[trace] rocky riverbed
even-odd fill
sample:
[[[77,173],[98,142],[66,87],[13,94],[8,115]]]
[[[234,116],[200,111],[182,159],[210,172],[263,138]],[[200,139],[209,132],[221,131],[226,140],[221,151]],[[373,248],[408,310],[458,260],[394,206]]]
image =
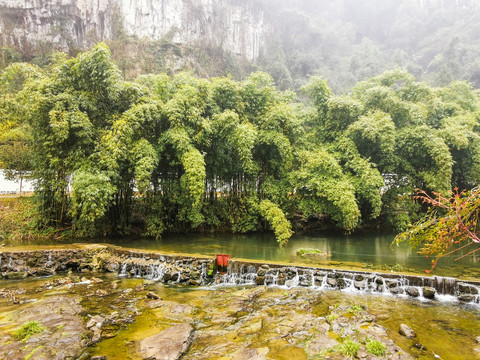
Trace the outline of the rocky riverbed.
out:
[[[198,287],[167,285],[144,279],[120,278],[113,274],[71,273],[67,276],[25,280],[3,280],[0,285],[0,359],[96,359],[120,360],[131,359],[299,359],[344,359],[351,355],[361,359],[408,359],[412,358],[433,359],[436,355],[443,359],[466,359],[479,358],[480,350],[474,340],[480,333],[478,312],[474,308],[458,307],[449,318],[449,307],[428,304],[390,297],[346,295],[336,291],[317,291],[301,288],[284,289],[261,286],[251,287]],[[33,320],[41,329],[27,337],[19,338],[17,330]],[[402,323],[416,333],[410,339],[398,333]],[[423,320],[412,318],[410,314],[413,308]],[[438,345],[435,338],[443,341],[443,346]]]

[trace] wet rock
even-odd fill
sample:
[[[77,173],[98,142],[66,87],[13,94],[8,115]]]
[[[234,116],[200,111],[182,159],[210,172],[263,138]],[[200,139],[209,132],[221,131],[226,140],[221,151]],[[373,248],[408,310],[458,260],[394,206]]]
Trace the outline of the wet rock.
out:
[[[463,302],[471,302],[475,300],[476,296],[477,295],[467,294],[462,294],[458,296],[458,299]]]
[[[398,281],[393,279],[387,279],[386,281],[385,279],[385,283],[389,288],[393,288],[397,287],[398,283]]]
[[[161,299],[160,296],[159,296],[156,294],[152,292],[148,292],[146,295],[146,297],[150,299],[159,300]]]
[[[191,285],[198,286],[202,284],[202,280],[200,279],[191,279],[187,282]]]
[[[260,318],[260,320],[252,322],[242,325],[238,332],[241,336],[253,334],[260,332],[262,328],[262,321]]]
[[[34,320],[41,324],[46,330],[41,333],[32,335],[29,339],[23,342],[17,341],[13,341],[1,344],[2,354],[8,353],[8,360],[22,360],[35,350],[30,359],[45,359],[54,360],[73,359],[78,358],[85,347],[85,336],[87,331],[79,314],[82,310],[79,304],[80,300],[72,297],[54,295],[36,302],[25,305],[20,312],[17,313],[16,322],[19,324]]]
[[[475,339],[475,343],[480,343],[480,336],[477,336]]]
[[[107,357],[105,356],[93,356],[95,357],[91,357],[90,360],[107,360]]]
[[[37,269],[35,275],[38,276],[50,276],[55,274],[55,271],[53,269],[45,268],[39,268],[41,269]]]
[[[95,292],[95,295],[101,297],[107,296],[108,294],[109,293],[105,290],[101,289],[97,289]]]
[[[390,318],[390,316],[388,314],[384,313],[377,315],[377,319],[382,320],[386,320]]]
[[[355,281],[362,282],[365,278],[363,275],[359,274],[358,273],[355,277]]]
[[[416,333],[409,327],[405,324],[401,324],[399,329],[399,333],[409,339],[412,339],[416,337]]]
[[[337,281],[337,286],[341,289],[346,288],[347,285],[344,279],[340,278],[338,278]]]
[[[423,287],[423,297],[427,298],[428,299],[433,299],[435,296],[436,290],[433,288],[428,286],[424,286],[426,287]]]
[[[406,293],[411,296],[414,297],[418,297],[420,294],[418,289],[414,287],[407,287],[406,289]]]
[[[235,360],[263,360],[267,359],[266,355],[270,352],[269,351],[268,347],[263,347],[265,348],[244,348],[234,353],[232,359]]]
[[[467,284],[463,283],[459,283],[458,285],[458,289],[460,293],[471,294],[478,294],[478,289],[474,286]]]
[[[255,281],[256,284],[259,285],[263,285],[265,281],[265,277],[263,276],[256,276]]]
[[[103,280],[95,277],[92,277],[90,280],[90,281],[92,284],[101,283],[103,282]]]
[[[424,345],[420,344],[422,343],[414,342],[412,346],[415,348],[420,350],[423,351],[427,350],[427,349]]]
[[[96,327],[100,328],[104,322],[105,320],[106,319],[98,315],[97,315],[95,316],[94,316],[87,322],[86,327],[88,329],[92,329],[90,328]]]
[[[327,284],[332,287],[337,287],[337,280],[332,278],[327,278]]]
[[[4,278],[16,280],[14,279],[23,279],[27,277],[28,275],[29,274],[25,271],[21,271],[17,272],[15,271],[11,271],[13,272],[8,272],[2,273],[2,275]]]
[[[363,281],[355,281],[354,283],[354,287],[358,289],[364,289],[365,287],[365,282]]]
[[[382,338],[387,338],[388,336],[388,334],[385,328],[379,325],[374,323],[375,324],[371,324],[366,330],[367,333],[372,335],[374,336],[378,336]]]
[[[305,287],[307,287],[311,285],[310,281],[306,280],[304,280],[300,282],[299,285]]]
[[[393,294],[398,294],[400,291],[401,290],[397,287],[391,287],[393,288],[389,288],[388,291]]]
[[[327,349],[332,348],[338,345],[338,342],[332,338],[331,337],[318,334],[316,334],[316,335],[312,340],[308,342],[307,349],[309,354],[313,356],[317,354],[319,354],[324,353],[326,348]]]
[[[95,327],[93,329],[93,335],[91,341],[92,344],[98,343],[101,339],[101,330],[99,328]]]
[[[143,359],[154,360],[175,360],[180,358],[189,348],[193,340],[193,327],[189,324],[179,324],[168,328],[158,334],[145,338],[139,342],[139,352]]]
[[[119,270],[120,266],[118,263],[112,262],[110,263],[109,263],[105,266],[105,270],[109,272],[117,272]]]

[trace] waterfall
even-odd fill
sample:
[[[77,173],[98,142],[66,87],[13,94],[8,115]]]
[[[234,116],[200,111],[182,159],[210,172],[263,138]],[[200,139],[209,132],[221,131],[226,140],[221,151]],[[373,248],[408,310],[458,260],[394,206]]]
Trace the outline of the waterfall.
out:
[[[324,269],[300,266],[291,266],[230,260],[227,269],[227,273],[208,273],[207,269],[213,266],[215,260],[183,257],[171,257],[166,255],[126,257],[124,252],[118,260],[119,276],[127,276],[144,277],[148,279],[169,284],[202,285],[215,287],[228,286],[260,286],[279,287],[286,290],[299,287],[319,291],[336,290],[349,293],[362,294],[380,294],[388,296],[398,296],[416,298],[421,301],[440,301],[470,303],[480,303],[480,283],[470,281],[460,282],[454,278],[442,277],[425,277],[421,276],[374,273],[333,269]]]

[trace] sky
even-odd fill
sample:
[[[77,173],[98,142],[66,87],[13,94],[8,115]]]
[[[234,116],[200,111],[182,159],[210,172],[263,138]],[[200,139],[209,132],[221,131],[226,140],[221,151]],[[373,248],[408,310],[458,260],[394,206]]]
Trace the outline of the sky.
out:
[[[0,193],[7,191],[10,192],[10,191],[14,191],[18,192],[19,190],[19,182],[11,181],[4,179],[4,175],[2,170],[0,170]],[[22,191],[33,191],[33,182],[31,181],[26,181],[24,180],[22,188]]]

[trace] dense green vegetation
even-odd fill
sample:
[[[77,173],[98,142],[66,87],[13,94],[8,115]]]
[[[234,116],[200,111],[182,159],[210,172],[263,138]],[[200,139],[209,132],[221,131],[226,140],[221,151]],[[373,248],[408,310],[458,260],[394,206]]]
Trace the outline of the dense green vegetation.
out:
[[[304,220],[314,219],[349,232],[361,226],[380,226],[404,230],[417,217],[420,206],[410,199],[414,188],[444,192],[454,187],[471,188],[480,181],[479,101],[477,93],[465,82],[456,82],[437,88],[416,81],[414,76],[403,70],[394,70],[357,84],[349,95],[335,96],[325,80],[313,76],[299,93],[277,90],[269,74],[256,72],[240,83],[228,77],[201,79],[188,73],[143,75],[132,81],[124,80],[106,44],[98,45],[72,59],[56,53],[53,64],[44,69],[26,63],[13,63],[0,74],[1,165],[10,169],[32,169],[36,181],[37,227],[71,228],[79,236],[130,232],[135,227],[148,236],[159,237],[164,231],[207,230],[254,231],[271,228],[280,244],[285,244],[292,232]],[[29,154],[27,163],[14,163],[7,155],[18,144]],[[22,151],[12,151],[23,158]]]

